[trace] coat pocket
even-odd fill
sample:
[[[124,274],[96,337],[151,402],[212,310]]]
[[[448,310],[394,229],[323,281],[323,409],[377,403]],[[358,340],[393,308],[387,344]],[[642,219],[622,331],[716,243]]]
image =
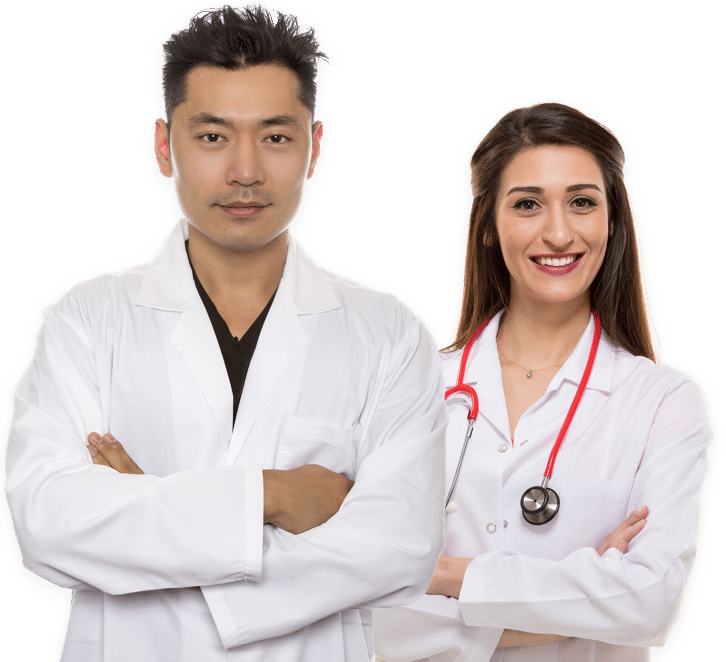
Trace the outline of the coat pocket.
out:
[[[581,547],[590,547],[599,548],[611,531],[621,524],[627,516],[627,508],[635,478],[621,479],[599,479],[568,476],[559,492],[561,499],[561,517],[564,530],[568,531],[564,552],[569,553]]]
[[[289,416],[284,419],[275,464],[276,469],[290,469],[309,464],[317,464],[344,475],[353,481],[354,473],[356,449],[355,444],[355,426],[348,428],[340,428],[295,418]]]

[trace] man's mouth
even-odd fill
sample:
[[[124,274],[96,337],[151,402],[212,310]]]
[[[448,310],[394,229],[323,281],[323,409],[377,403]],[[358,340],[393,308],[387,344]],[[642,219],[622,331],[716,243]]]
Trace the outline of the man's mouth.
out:
[[[238,217],[242,218],[255,216],[265,209],[269,204],[254,202],[234,202],[226,204],[218,204],[218,206],[224,210],[226,214],[234,217]]]

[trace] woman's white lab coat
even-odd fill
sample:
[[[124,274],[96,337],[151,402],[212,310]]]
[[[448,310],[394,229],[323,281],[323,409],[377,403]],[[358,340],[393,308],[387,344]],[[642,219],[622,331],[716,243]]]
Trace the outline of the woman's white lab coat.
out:
[[[184,247],[185,227],[182,223],[150,266],[84,283],[47,311],[34,361],[19,386],[8,454],[8,496],[26,567],[56,584],[75,589],[63,660],[91,662],[310,661],[331,660],[368,661],[372,654],[370,607],[406,604],[423,594],[442,546],[445,408],[435,349],[423,326],[395,298],[362,288],[319,270],[291,242],[284,274],[252,359],[234,429],[228,377],[212,326],[195,288]],[[263,523],[262,468],[286,468],[317,462],[357,481],[338,513],[324,525],[297,536]],[[112,432],[147,475],[125,475],[91,464],[85,441],[90,431]]]
[[[511,440],[496,343],[499,315],[488,326],[471,353],[465,379],[479,392],[480,408],[454,497],[461,510],[446,516],[447,556],[474,557],[466,572],[459,600],[427,595],[408,608],[376,611],[374,622],[376,652],[389,662],[427,658],[434,661],[568,662],[572,660],[647,661],[649,646],[662,644],[676,616],[695,552],[699,490],[706,471],[706,450],[711,434],[700,390],[687,376],[616,348],[603,334],[590,380],[558,456],[549,485],[562,497],[559,514],[547,525],[533,526],[523,521],[519,498],[528,487],[540,484],[554,442],[580,382],[590,348],[594,325],[593,318],[573,353],[553,379],[543,397],[522,415]],[[596,550],[628,514],[644,504],[651,510],[645,528],[630,544],[627,555],[611,548],[600,558]],[[461,452],[468,409],[455,395],[449,403],[450,421],[447,436],[447,466],[450,482]],[[504,628],[573,637],[564,641],[531,648],[495,649]],[[446,388],[456,383],[461,351],[441,355]]]

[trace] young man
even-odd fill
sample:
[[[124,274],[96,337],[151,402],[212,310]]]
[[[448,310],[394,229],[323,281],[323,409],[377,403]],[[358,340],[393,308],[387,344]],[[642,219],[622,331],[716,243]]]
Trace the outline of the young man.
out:
[[[8,497],[27,568],[54,583],[75,590],[63,660],[138,662],[239,660],[302,661],[372,660],[370,608],[409,604],[425,591],[442,544],[444,407],[436,354],[422,325],[393,297],[372,292],[317,269],[288,237],[288,228],[320,152],[322,124],[313,121],[318,46],[311,31],[301,34],[293,17],[272,17],[259,7],[239,11],[227,8],[199,16],[165,45],[164,81],[167,121],[157,121],[155,145],[160,172],[174,180],[185,217],[151,265],[80,285],[47,311],[34,362],[19,386],[8,454]]]

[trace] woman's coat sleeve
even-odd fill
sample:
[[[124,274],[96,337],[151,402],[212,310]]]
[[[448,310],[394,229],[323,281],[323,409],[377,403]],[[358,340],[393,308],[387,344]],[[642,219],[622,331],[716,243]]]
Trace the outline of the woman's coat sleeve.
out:
[[[47,311],[34,360],[17,389],[15,411],[7,457],[7,495],[26,568],[61,587],[80,588],[92,587],[113,594],[259,579],[261,574],[263,497],[261,467],[231,467],[184,471],[161,478],[150,475],[124,475],[106,467],[93,465],[86,447],[87,433],[108,431],[100,400],[93,350],[81,318],[59,314],[52,309]]]
[[[681,375],[668,389],[654,419],[632,489],[628,512],[646,504],[650,511],[645,528],[632,541],[626,554],[610,548],[601,558],[594,547],[581,548],[560,561],[536,558],[503,550],[477,556],[467,569],[459,601],[460,610],[467,625],[515,629],[529,632],[557,634],[633,646],[661,645],[677,614],[695,553],[699,490],[707,469],[706,451],[711,434],[701,393],[695,384]]]
[[[425,592],[443,544],[444,438],[447,417],[443,394],[443,386],[432,340],[417,321],[392,349],[383,386],[363,423],[356,483],[337,514],[326,523],[298,536],[265,525],[262,579],[258,583],[243,582],[202,588],[226,648],[286,634],[327,616],[352,607],[386,607],[410,603]]]

